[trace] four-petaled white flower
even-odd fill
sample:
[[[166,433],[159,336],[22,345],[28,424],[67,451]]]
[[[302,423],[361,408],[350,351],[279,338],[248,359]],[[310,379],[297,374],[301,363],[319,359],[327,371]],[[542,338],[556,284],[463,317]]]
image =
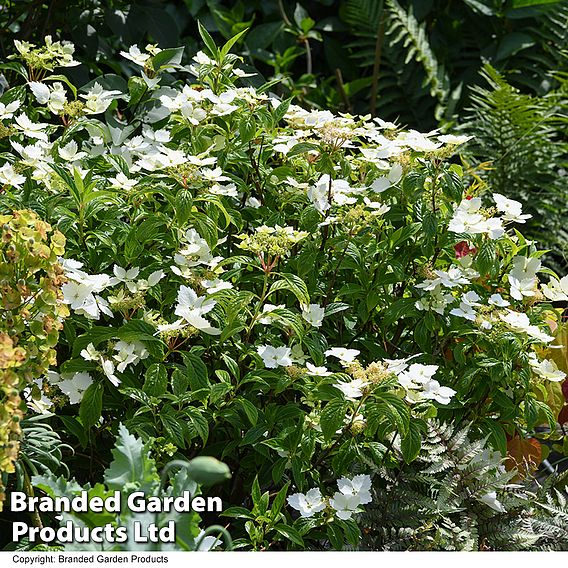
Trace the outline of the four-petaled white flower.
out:
[[[367,504],[371,502],[372,498],[370,493],[371,485],[371,479],[369,475],[363,474],[355,476],[351,479],[344,477],[340,478],[337,482],[339,491],[345,495],[358,496],[360,504]]]
[[[257,348],[258,353],[261,357],[266,368],[276,368],[280,366],[290,366],[293,362],[291,358],[291,349],[285,346],[275,347],[268,345],[262,345]]]
[[[288,496],[287,501],[291,507],[299,511],[302,517],[311,517],[315,514],[324,510],[326,506],[325,502],[318,488],[311,488],[306,494],[300,493],[296,493]]]
[[[335,347],[329,349],[325,351],[325,356],[330,356],[337,357],[341,361],[346,363],[350,363],[354,361],[356,357],[360,354],[359,350],[340,347]]]
[[[531,353],[529,356],[529,363],[534,372],[543,378],[555,382],[563,381],[566,377],[566,373],[559,369],[555,362],[550,359],[539,360],[535,353]]]
[[[307,370],[309,375],[314,376],[326,377],[332,374],[332,372],[328,371],[326,367],[324,366],[316,366],[309,362],[307,362],[306,365]]]
[[[216,304],[216,300],[208,299],[204,296],[198,296],[194,290],[186,286],[182,285],[178,293],[177,304],[174,313],[179,316],[189,324],[199,330],[211,335],[220,335],[222,331],[217,328],[212,327],[210,323],[203,316],[211,311]]]
[[[493,193],[493,199],[495,200],[498,211],[503,213],[502,219],[505,221],[523,223],[533,215],[528,214],[522,214],[522,204],[519,202],[508,198],[499,193]]]
[[[353,400],[359,398],[363,395],[363,390],[369,383],[360,379],[354,379],[348,382],[339,382],[334,384],[333,386],[339,389],[344,395],[348,399]]]
[[[302,318],[315,327],[321,327],[322,323],[325,313],[325,309],[317,304],[311,304],[307,305],[302,305]]]

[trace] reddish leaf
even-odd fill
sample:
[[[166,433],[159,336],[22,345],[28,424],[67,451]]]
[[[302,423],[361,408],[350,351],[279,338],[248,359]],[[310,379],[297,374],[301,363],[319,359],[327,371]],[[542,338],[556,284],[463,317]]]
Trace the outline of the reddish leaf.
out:
[[[516,436],[507,441],[507,457],[505,461],[505,465],[507,470],[517,469],[521,479],[533,474],[538,468],[542,460],[542,450],[541,445],[538,440],[532,438],[524,439]]]

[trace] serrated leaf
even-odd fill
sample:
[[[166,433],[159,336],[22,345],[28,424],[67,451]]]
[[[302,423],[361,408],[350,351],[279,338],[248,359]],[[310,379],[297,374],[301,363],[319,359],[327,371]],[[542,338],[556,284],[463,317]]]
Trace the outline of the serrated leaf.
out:
[[[320,415],[320,425],[325,439],[329,441],[335,435],[337,430],[343,425],[346,414],[346,409],[347,405],[346,402],[340,399],[333,399],[326,404]]]
[[[153,363],[146,371],[145,376],[145,380],[143,388],[144,392],[151,396],[159,397],[166,392],[168,381],[168,375],[166,367],[160,363]]]
[[[100,383],[92,383],[85,391],[82,398],[79,409],[79,416],[84,427],[88,429],[97,423],[101,416],[102,409],[103,385]]]

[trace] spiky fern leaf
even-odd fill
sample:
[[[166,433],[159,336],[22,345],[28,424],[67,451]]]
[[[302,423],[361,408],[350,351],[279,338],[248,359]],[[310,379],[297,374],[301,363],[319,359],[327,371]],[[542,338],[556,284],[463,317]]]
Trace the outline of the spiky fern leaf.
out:
[[[428,85],[430,89],[430,94],[437,99],[439,103],[443,105],[449,93],[449,79],[442,66],[438,62],[430,46],[424,24],[419,24],[414,16],[412,6],[407,10],[403,9],[397,0],[387,0],[390,16],[390,24],[386,33],[393,44],[402,46],[406,52],[405,66],[414,60],[422,64],[425,74],[424,86]]]
[[[360,517],[363,536],[363,548],[377,550],[531,550],[550,543],[545,539],[555,535],[562,540],[561,528],[566,503],[559,497],[550,498],[537,505],[537,495],[522,486],[510,484],[515,473],[504,471],[501,455],[485,447],[485,440],[470,440],[468,428],[456,430],[453,426],[430,421],[423,437],[422,448],[417,459],[410,464],[405,464],[401,456],[398,469],[377,469],[375,473],[375,493],[373,502]],[[543,513],[537,514],[539,506]]]
[[[380,115],[386,118],[398,118],[401,122],[414,124],[422,122],[425,116],[432,117],[435,113],[440,114],[443,105],[448,93],[447,89],[448,81],[447,76],[438,62],[430,46],[425,26],[419,23],[414,16],[411,8],[405,9],[395,0],[386,0],[382,2],[374,0],[346,0],[342,10],[342,18],[351,28],[356,39],[349,44],[353,60],[358,66],[378,72],[377,91],[377,109]]]
[[[467,129],[475,137],[468,146],[469,153],[478,163],[490,162],[491,166],[481,174],[493,191],[522,202],[533,217],[527,224],[528,236],[537,239],[546,247],[555,251],[555,256],[550,258],[550,265],[562,272],[563,254],[568,251],[568,234],[563,213],[568,194],[563,171],[566,166],[566,119],[565,115],[566,93],[550,94],[544,97],[537,97],[521,93],[507,82],[502,74],[487,64],[481,74],[489,87],[475,87],[472,92],[472,103],[467,120]]]

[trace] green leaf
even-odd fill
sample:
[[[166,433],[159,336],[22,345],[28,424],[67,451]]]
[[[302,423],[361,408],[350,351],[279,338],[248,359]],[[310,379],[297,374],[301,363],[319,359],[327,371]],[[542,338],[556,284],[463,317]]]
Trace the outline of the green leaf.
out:
[[[185,448],[185,442],[180,417],[175,414],[171,406],[159,412],[159,417],[162,424],[168,435],[173,443],[180,448]]]
[[[306,153],[312,151],[318,151],[320,150],[319,146],[313,143],[302,142],[302,143],[295,144],[285,156],[289,159],[298,155]]]
[[[344,538],[343,533],[339,527],[334,524],[331,524],[327,526],[326,532],[332,546],[336,550],[342,550],[344,543]]]
[[[96,424],[100,420],[102,409],[103,385],[100,383],[92,383],[86,390],[83,395],[80,405],[79,412],[79,416],[84,427],[88,429]]]
[[[288,98],[279,104],[273,111],[273,117],[274,125],[278,125],[288,111],[292,99]]]
[[[180,396],[187,392],[189,384],[189,378],[187,374],[183,372],[179,369],[174,369],[172,373],[171,378],[172,391],[175,396]]]
[[[346,414],[347,403],[345,401],[338,399],[333,399],[326,404],[320,415],[320,424],[324,438],[328,441],[333,438],[337,430],[342,427]]]
[[[305,282],[300,278],[294,274],[288,273],[282,273],[278,276],[282,279],[273,283],[268,293],[268,296],[279,290],[285,289],[289,290],[294,294],[301,304],[309,305],[310,301],[310,297]]]
[[[285,502],[289,486],[291,485],[289,480],[280,490],[274,499],[270,511],[270,517],[273,521],[277,518]]]
[[[256,132],[256,124],[254,115],[249,113],[244,113],[239,122],[239,138],[242,143],[247,143],[252,140],[255,136]]]
[[[147,92],[147,87],[143,80],[139,77],[133,76],[128,81],[129,97],[129,106],[133,106],[138,104],[143,96]]]
[[[411,420],[407,434],[401,439],[401,448],[404,459],[407,464],[415,460],[419,453],[421,448],[421,440],[422,442],[421,429],[419,423]]]
[[[184,46],[181,47],[164,49],[157,54],[152,58],[152,63],[155,71],[157,71],[164,67],[179,65],[181,62],[183,56]]]
[[[252,426],[255,426],[258,420],[258,411],[254,404],[248,400],[244,398],[239,398],[236,402],[238,403],[246,415]]]
[[[563,0],[512,0],[512,5],[514,9],[519,8],[523,8],[531,6],[535,6],[551,4],[559,4],[563,3]]]
[[[293,527],[289,525],[282,524],[278,524],[273,528],[280,534],[295,544],[301,547],[304,547],[304,542],[299,532]]]
[[[186,415],[190,418],[191,422],[197,433],[202,440],[205,445],[208,439],[209,431],[209,425],[207,420],[199,410],[193,407],[188,407],[185,411]]]
[[[189,378],[189,383],[192,390],[209,389],[210,385],[207,368],[200,357],[196,353],[188,352],[182,354],[184,362],[188,370]]]
[[[144,392],[151,396],[155,396],[158,397],[162,395],[166,392],[168,381],[168,375],[166,367],[160,363],[153,363],[146,371],[145,376],[145,380],[143,388]]]
[[[223,46],[220,51],[220,59],[223,60],[230,51],[233,46],[240,39],[249,31],[249,27],[236,34],[227,41]]]
[[[217,60],[220,59],[219,55],[219,51],[212,37],[201,23],[202,22],[198,21],[198,30],[201,37],[208,51],[210,56]]]

